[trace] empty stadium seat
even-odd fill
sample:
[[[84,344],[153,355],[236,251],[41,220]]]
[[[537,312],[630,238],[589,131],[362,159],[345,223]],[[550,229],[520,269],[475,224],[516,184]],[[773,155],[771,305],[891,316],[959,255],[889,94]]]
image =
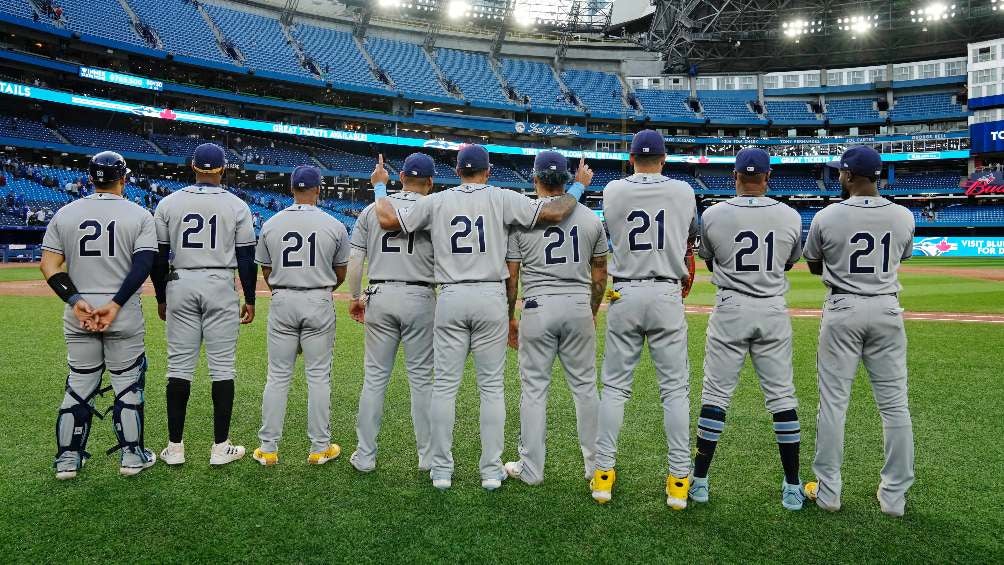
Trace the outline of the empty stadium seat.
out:
[[[952,95],[948,93],[939,93],[935,94],[929,94],[897,96],[889,113],[893,119],[899,121],[950,118],[965,119],[966,113],[962,107],[952,101]]]
[[[18,117],[0,116],[0,136],[23,139],[28,139],[52,143],[63,143],[56,134],[42,123],[32,120]]]
[[[440,83],[436,73],[422,47],[417,44],[374,37],[366,39],[366,48],[377,64],[389,74],[397,89],[408,94],[417,95],[442,96],[449,96]]]
[[[501,70],[509,84],[521,94],[530,97],[530,106],[537,111],[555,110],[569,112],[578,110],[575,106],[568,101],[554,76],[552,68],[548,64],[526,60],[507,58],[501,58]]]
[[[156,31],[167,51],[175,54],[198,58],[220,63],[234,63],[221,50],[213,33],[204,20],[193,2],[189,0],[130,0],[130,5],[139,17]],[[88,5],[91,0],[75,0]],[[118,0],[105,0],[116,3]],[[99,25],[93,29],[100,29]]]
[[[836,120],[848,122],[852,122],[856,120],[866,119],[872,121],[881,119],[878,111],[875,106],[875,100],[871,98],[859,99],[861,98],[846,98],[844,99],[827,99],[825,106],[826,112],[826,116],[832,120]]]
[[[61,125],[58,130],[74,144],[84,146],[99,148],[103,150],[108,150],[154,154],[158,153],[155,147],[144,138],[134,133],[116,130],[101,129],[75,125]]]
[[[921,173],[902,173],[895,175],[895,183],[890,183],[883,187],[883,191],[907,193],[912,192],[935,192],[956,191],[960,189],[961,176],[957,173],[933,171]]]
[[[125,43],[145,47],[149,47],[135,30],[130,19],[118,0],[59,0],[53,3],[63,8],[63,19],[67,29],[84,34],[96,35]]]
[[[204,8],[227,38],[235,44],[244,56],[246,66],[252,69],[307,76],[313,76],[302,67],[294,49],[288,42],[277,19],[239,10],[235,10],[207,3],[203,3]]]
[[[756,91],[744,90],[722,90],[720,91],[699,91],[698,96],[705,117],[709,118],[713,121],[726,122],[747,122],[761,118],[754,113],[750,107],[749,102],[757,98]]]
[[[697,118],[694,113],[687,104],[689,96],[689,91],[650,89],[636,89],[635,93],[646,114],[656,121],[671,121],[675,118]]]
[[[621,83],[617,76],[609,73],[586,70],[567,70],[562,73],[562,79],[565,83],[578,97],[592,114],[602,113],[622,115],[626,109],[623,102],[623,91]]]
[[[375,78],[366,61],[349,32],[303,24],[297,24],[290,30],[303,45],[307,53],[315,60],[327,79],[346,84],[377,89],[387,89],[386,85]]]
[[[767,117],[777,121],[817,120],[817,116],[811,109],[808,102],[804,101],[784,100],[774,100],[766,99],[764,103]]]
[[[436,62],[446,77],[455,83],[460,89],[467,100],[474,102],[480,102],[494,104],[508,104],[512,103],[503,92],[502,87],[490,66],[490,62],[485,54],[444,48],[436,48]]]

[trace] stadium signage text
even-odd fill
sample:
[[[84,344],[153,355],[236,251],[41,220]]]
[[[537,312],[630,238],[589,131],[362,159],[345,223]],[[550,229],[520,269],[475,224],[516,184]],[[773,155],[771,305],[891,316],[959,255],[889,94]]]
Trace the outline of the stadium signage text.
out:
[[[13,83],[0,82],[0,94],[19,96],[60,104],[128,114],[144,117],[190,123],[196,123],[251,131],[276,133],[288,135],[411,147],[424,147],[452,151],[459,151],[460,143],[445,140],[343,131],[239,118],[233,118],[160,108],[96,97],[76,95],[65,92]],[[888,153],[881,155],[884,162],[937,159],[967,159],[970,151],[963,149],[917,153]],[[735,161],[735,156],[700,156],[675,154],[666,156],[667,162],[695,165],[732,165]],[[627,161],[629,157],[626,152],[585,151],[577,150],[558,150],[562,154],[572,158],[583,157],[587,159]],[[484,144],[489,153],[533,156],[548,149],[495,144]],[[807,156],[771,156],[771,164],[811,164],[829,162],[834,157],[825,155]]]
[[[976,173],[967,181],[963,184],[966,190],[966,195],[971,196],[997,194],[1004,194],[1004,176],[998,171],[985,171]]]
[[[521,134],[538,135],[544,137],[576,137],[581,133],[580,128],[569,126],[553,124],[526,122],[520,122],[518,121],[514,123],[514,133]]]
[[[991,153],[1004,152],[1004,121],[996,121],[994,122],[989,122],[973,124],[970,127],[971,145],[973,153]]]
[[[99,69],[81,66],[79,69],[79,77],[131,87],[160,91],[163,89],[163,82],[146,78]]]

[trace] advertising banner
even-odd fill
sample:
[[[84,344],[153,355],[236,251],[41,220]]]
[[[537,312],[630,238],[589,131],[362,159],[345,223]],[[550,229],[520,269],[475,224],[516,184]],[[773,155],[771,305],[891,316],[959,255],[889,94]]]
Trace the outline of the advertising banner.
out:
[[[131,87],[159,91],[163,90],[163,82],[136,76],[118,73],[102,69],[91,68],[82,66],[79,70],[80,77],[105,82]]]
[[[981,153],[991,153],[1004,152],[1004,121],[996,121],[994,122],[989,122],[973,124],[970,127],[971,147],[972,153],[976,154]]]
[[[1004,237],[914,237],[913,256],[946,257],[999,257],[1004,258]]]

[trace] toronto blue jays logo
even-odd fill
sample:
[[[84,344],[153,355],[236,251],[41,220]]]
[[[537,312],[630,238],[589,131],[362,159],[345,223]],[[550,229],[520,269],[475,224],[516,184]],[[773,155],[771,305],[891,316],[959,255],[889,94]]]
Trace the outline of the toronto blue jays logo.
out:
[[[949,241],[947,237],[928,237],[915,242],[913,246],[914,252],[918,251],[925,256],[940,256],[958,249],[958,245]]]

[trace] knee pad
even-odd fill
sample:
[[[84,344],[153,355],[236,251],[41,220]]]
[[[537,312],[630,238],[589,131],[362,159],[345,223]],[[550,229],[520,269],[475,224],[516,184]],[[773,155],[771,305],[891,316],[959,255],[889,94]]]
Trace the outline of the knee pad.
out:
[[[725,424],[725,410],[720,407],[706,404],[701,409],[698,421],[697,432],[698,438],[708,441],[715,442],[719,441],[721,435],[724,430]]]
[[[123,454],[129,452],[137,455],[145,460],[146,454],[143,441],[144,435],[144,397],[145,377],[147,362],[145,354],[142,354],[126,369],[109,371],[114,379],[135,374],[134,380],[117,392],[113,405],[106,412],[112,412],[113,427],[119,443],[107,450],[106,454],[111,454],[118,450],[122,450]]]
[[[100,376],[104,369],[104,364],[93,368],[81,369],[70,366],[71,373],[79,375],[87,375],[97,373],[96,383],[92,391],[82,395],[72,388],[68,375],[65,390],[66,394],[74,403],[68,407],[61,407],[58,412],[56,426],[57,451],[56,456],[57,460],[67,453],[74,453],[77,457],[77,469],[81,466],[84,460],[91,456],[86,450],[86,446],[91,426],[92,418],[96,415],[100,420],[105,416],[94,408],[95,398],[107,392],[111,387],[100,388]],[[71,433],[68,440],[64,440],[61,431],[63,427],[68,422],[71,426]]]

